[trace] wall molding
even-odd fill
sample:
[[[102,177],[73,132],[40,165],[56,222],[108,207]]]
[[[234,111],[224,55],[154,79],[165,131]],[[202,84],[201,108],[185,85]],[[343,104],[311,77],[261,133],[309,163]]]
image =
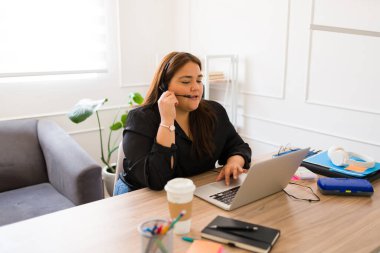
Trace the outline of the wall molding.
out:
[[[88,129],[84,129],[75,131],[66,132],[70,135],[77,135],[87,133],[93,132],[97,132],[100,130],[97,128],[86,128]],[[104,129],[104,127],[101,127],[102,132]]]
[[[328,136],[342,139],[347,140],[352,142],[356,142],[368,145],[377,146],[375,147],[380,147],[380,143],[372,142],[373,141],[364,140],[356,138],[349,137],[333,133],[324,132],[313,128],[306,127],[299,125],[295,124],[291,124],[281,121],[274,120],[262,117],[252,116],[254,115],[243,114],[239,114],[243,117],[260,121],[268,123],[275,125],[279,125],[291,128],[299,129],[300,130],[314,133]]]
[[[345,106],[337,105],[328,103],[320,102],[313,100],[307,99],[309,100],[305,100],[305,103],[315,105],[321,106],[334,108],[351,111],[363,113],[373,114],[376,115],[380,115],[380,111],[374,111],[367,109],[355,107]]]
[[[315,4],[315,0],[312,0],[311,11],[310,28],[309,39],[308,56],[307,63],[306,82],[306,86],[304,98],[304,103],[309,104],[333,108],[371,114],[380,115],[380,111],[375,111],[370,109],[362,108],[351,106],[347,106],[335,104],[320,102],[313,100],[309,99],[310,83],[311,57],[313,45],[313,31],[322,32],[330,32],[348,34],[362,36],[380,37],[380,32],[361,30],[341,27],[329,26],[314,24]]]
[[[60,111],[62,112],[43,113],[39,114],[35,114],[23,115],[12,117],[6,117],[0,118],[0,121],[14,120],[27,119],[37,119],[42,118],[57,117],[66,116],[68,112],[69,111]],[[123,104],[119,105],[111,106],[100,108],[99,111],[101,111],[118,110],[124,108],[128,108],[128,105],[126,104]]]
[[[121,83],[120,88],[133,88],[148,87],[150,86],[150,84],[145,82],[140,82],[136,83]]]
[[[9,73],[0,73],[0,78],[20,77],[43,76],[47,76],[62,75],[71,75],[76,74],[74,75],[83,74],[91,74],[108,73],[108,69],[106,68],[102,68],[100,69],[78,70],[55,71],[35,72],[29,72]]]
[[[366,36],[375,37],[380,37],[380,32],[374,31],[365,30],[348,28],[341,27],[329,26],[314,24],[310,24],[310,30],[315,31],[321,31],[330,32],[347,34],[354,35]]]
[[[242,90],[242,91],[238,92],[243,95],[254,96],[262,97],[266,98],[270,98],[279,100],[283,100],[286,98],[283,96],[279,96],[263,94],[249,91]]]
[[[239,135],[243,138],[251,140],[255,142],[259,142],[267,145],[273,146],[277,148],[281,146],[281,144],[276,143],[266,140],[255,138],[249,135],[243,133],[239,133]]]

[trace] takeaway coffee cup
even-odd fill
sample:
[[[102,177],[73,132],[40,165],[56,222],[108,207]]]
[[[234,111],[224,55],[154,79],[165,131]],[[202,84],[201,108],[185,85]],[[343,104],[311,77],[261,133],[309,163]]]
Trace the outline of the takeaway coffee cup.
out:
[[[173,220],[176,219],[182,210],[186,211],[185,215],[175,224],[174,229],[174,234],[184,234],[189,232],[191,225],[192,203],[195,187],[194,183],[190,179],[182,178],[176,178],[171,180],[166,184],[165,189],[167,193],[168,204],[169,206],[170,215]]]

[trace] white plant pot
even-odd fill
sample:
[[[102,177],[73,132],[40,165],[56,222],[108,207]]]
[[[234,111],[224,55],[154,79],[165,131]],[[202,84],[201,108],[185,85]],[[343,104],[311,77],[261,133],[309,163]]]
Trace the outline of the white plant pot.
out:
[[[114,185],[115,177],[115,173],[111,173],[107,171],[107,167],[103,167],[102,172],[102,178],[105,184],[106,189],[109,196],[113,196]],[[112,164],[112,166],[116,166],[116,164]]]

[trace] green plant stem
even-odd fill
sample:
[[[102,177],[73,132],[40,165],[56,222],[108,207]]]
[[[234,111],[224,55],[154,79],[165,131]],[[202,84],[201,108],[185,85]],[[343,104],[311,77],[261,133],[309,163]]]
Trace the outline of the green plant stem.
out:
[[[110,167],[109,163],[105,160],[104,155],[103,146],[102,133],[100,121],[98,111],[96,111],[97,120],[98,122],[99,134],[100,138],[101,152],[101,159],[105,165],[109,168],[110,168]]]
[[[111,158],[111,157],[113,150],[111,153],[111,146],[110,146],[112,134],[113,131],[111,129],[108,137],[107,148],[108,152],[107,161],[108,164]]]
[[[111,157],[114,151],[115,152],[118,148],[120,146],[116,145],[116,140],[111,147],[112,137],[112,133],[114,132],[111,128],[110,131],[108,138],[107,145],[108,154],[106,162],[108,164],[110,163]],[[119,115],[119,111],[115,116],[113,120],[112,126],[113,125],[114,125]],[[117,171],[112,168],[114,167],[108,166],[112,173]],[[120,111],[120,108],[119,109]]]

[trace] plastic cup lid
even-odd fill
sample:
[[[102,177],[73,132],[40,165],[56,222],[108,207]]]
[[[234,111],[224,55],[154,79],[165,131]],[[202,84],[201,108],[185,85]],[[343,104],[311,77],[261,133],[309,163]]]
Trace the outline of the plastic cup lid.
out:
[[[165,189],[167,192],[174,193],[179,193],[179,194],[183,193],[194,192],[195,188],[196,188],[192,180],[191,179],[183,178],[176,178],[167,182],[166,186],[165,184]]]

